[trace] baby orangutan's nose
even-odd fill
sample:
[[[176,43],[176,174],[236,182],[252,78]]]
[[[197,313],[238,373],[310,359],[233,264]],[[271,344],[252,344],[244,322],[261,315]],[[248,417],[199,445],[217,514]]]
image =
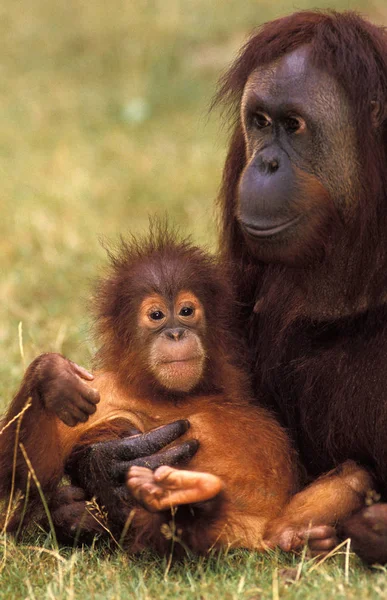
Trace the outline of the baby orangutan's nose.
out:
[[[185,332],[185,328],[170,328],[165,331],[165,333],[166,337],[173,340],[178,341],[182,338]]]

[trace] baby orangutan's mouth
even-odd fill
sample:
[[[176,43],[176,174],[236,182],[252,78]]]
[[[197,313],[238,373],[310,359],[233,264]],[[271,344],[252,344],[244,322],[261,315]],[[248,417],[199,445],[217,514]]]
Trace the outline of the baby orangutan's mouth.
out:
[[[186,363],[200,360],[202,358],[198,356],[199,357],[192,357],[186,358],[174,359],[166,360],[160,363],[161,365],[177,363]]]
[[[179,392],[186,392],[190,390],[200,381],[203,372],[204,360],[203,356],[191,356],[184,358],[171,358],[165,359],[154,366],[154,370],[157,379],[161,385],[167,389]]]

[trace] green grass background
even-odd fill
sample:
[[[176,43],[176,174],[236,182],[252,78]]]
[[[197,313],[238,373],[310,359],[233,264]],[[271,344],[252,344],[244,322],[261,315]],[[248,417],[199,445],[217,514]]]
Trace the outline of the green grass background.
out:
[[[88,367],[94,349],[88,331],[87,306],[92,280],[103,268],[105,257],[99,239],[115,240],[120,233],[146,231],[148,215],[168,213],[172,220],[199,242],[214,248],[216,241],[214,199],[218,189],[227,140],[227,129],[221,127],[220,117],[207,112],[216,81],[252,28],[265,21],[301,8],[358,9],[376,21],[387,24],[387,8],[383,0],[350,2],[273,1],[221,0],[2,0],[0,7],[0,363],[0,409],[10,401],[26,365],[41,351],[60,351]],[[51,540],[42,533],[31,539],[29,547],[0,538],[0,598],[130,598],[191,599],[228,598],[387,598],[385,569],[366,570],[352,554],[346,573],[342,556],[338,556],[311,572],[314,562],[278,553],[268,557],[238,550],[203,559],[190,559],[168,570],[167,558],[161,559],[148,554],[133,559],[116,550],[52,550]],[[299,566],[301,579],[289,584],[283,570]],[[20,351],[19,322],[22,326],[24,360]]]

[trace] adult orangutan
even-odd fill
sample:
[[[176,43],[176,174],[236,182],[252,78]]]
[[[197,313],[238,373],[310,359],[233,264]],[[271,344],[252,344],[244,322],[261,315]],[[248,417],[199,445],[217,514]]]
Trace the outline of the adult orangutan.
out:
[[[220,203],[222,214],[221,250],[235,268],[239,300],[244,303],[244,331],[253,351],[255,395],[274,409],[293,435],[307,471],[313,478],[350,457],[374,471],[383,500],[387,499],[387,446],[384,438],[387,426],[386,382],[387,378],[387,146],[386,127],[387,77],[387,35],[384,29],[371,24],[354,13],[301,12],[266,24],[251,38],[222,80],[217,100],[235,109],[235,126],[224,171]],[[354,548],[367,560],[387,561],[387,504],[376,504],[351,517],[343,531],[352,537]]]
[[[330,549],[336,543],[331,526],[361,507],[373,481],[368,472],[351,461],[294,496],[298,485],[296,458],[286,434],[268,411],[251,403],[247,376],[240,366],[240,344],[234,336],[234,306],[230,283],[224,268],[201,250],[175,237],[162,228],[145,239],[123,244],[120,253],[113,256],[111,273],[99,283],[95,302],[99,345],[99,367],[93,385],[101,394],[101,402],[92,388],[84,398],[63,398],[57,404],[44,390],[51,389],[49,372],[62,359],[56,355],[43,355],[28,369],[18,393],[9,408],[0,440],[0,497],[9,494],[13,488],[25,492],[30,464],[50,505],[66,468],[72,480],[77,479],[79,455],[83,456],[83,480],[88,490],[99,486],[98,472],[109,469],[101,443],[137,433],[144,446],[142,464],[133,465],[124,476],[131,494],[119,498],[100,487],[97,497],[107,512],[107,526],[119,537],[129,521],[128,547],[133,552],[147,546],[166,552],[171,542],[161,529],[171,520],[170,508],[174,508],[174,526],[184,546],[201,553],[214,547],[239,546],[263,550],[269,543],[290,550],[305,542],[306,535],[313,552]],[[184,469],[162,465],[154,471],[147,455],[159,448],[151,436],[160,434],[166,424],[171,440],[190,426],[189,435],[199,439],[200,448]],[[36,514],[38,494],[33,485],[29,493],[27,521]],[[160,457],[171,462],[181,450],[172,444]],[[198,448],[197,439],[183,441],[189,456],[191,447]],[[29,399],[31,403],[19,423],[18,417]],[[17,510],[12,519],[13,527],[18,521]],[[128,453],[128,444],[124,441],[120,446]],[[86,512],[89,522],[94,518]]]

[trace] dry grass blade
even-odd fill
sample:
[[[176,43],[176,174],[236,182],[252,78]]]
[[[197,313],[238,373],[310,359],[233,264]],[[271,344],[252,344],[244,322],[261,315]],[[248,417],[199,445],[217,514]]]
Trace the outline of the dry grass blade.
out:
[[[5,425],[0,432],[0,436],[13,422],[17,421],[15,436],[13,457],[11,487],[9,499],[7,507],[6,515],[3,527],[1,533],[2,534],[6,531],[9,521],[11,514],[12,506],[14,497],[16,472],[17,455],[21,424],[23,416],[26,411],[31,406],[32,400],[31,398],[28,398],[26,403],[22,410]]]
[[[53,557],[57,560],[63,563],[67,563],[67,560],[63,557],[60,554],[57,550],[53,550],[45,548],[40,546],[28,545],[24,545],[22,549],[27,550],[36,551],[40,553],[44,553],[49,555]]]
[[[127,518],[121,533],[119,541],[119,546],[122,547],[131,524],[136,513],[136,509],[132,509],[129,514]]]
[[[22,410],[9,421],[6,425],[2,427],[0,431],[0,435],[2,435],[4,431],[10,427],[14,422],[21,418],[31,405],[33,400],[29,397],[25,405]]]
[[[350,537],[339,544],[327,554],[318,562],[309,569],[308,574],[308,575],[314,571],[316,570],[330,558],[335,555],[340,554],[342,554],[338,551],[345,546],[347,546],[346,557],[349,556],[349,552],[348,547],[349,549]]]
[[[107,521],[107,516],[105,512],[103,507],[101,508],[97,502],[96,498],[94,496],[91,500],[86,502],[86,508],[88,512],[92,515],[95,520],[109,535],[112,540],[121,551],[123,551],[123,549],[113,534],[107,526],[104,521]]]
[[[279,584],[278,569],[277,567],[273,570],[272,577],[272,596],[273,600],[279,600]]]
[[[20,321],[18,327],[18,331],[19,347],[20,353],[22,360],[24,371],[26,366],[25,361],[24,349],[23,342],[23,338],[22,321]]]
[[[24,446],[21,442],[19,446],[28,467],[29,471],[36,486],[41,500],[47,517],[50,528],[50,530],[53,540],[54,545],[58,550],[58,544],[57,540],[54,526],[49,508],[45,497],[39,481],[37,477],[34,469],[30,461]]]

